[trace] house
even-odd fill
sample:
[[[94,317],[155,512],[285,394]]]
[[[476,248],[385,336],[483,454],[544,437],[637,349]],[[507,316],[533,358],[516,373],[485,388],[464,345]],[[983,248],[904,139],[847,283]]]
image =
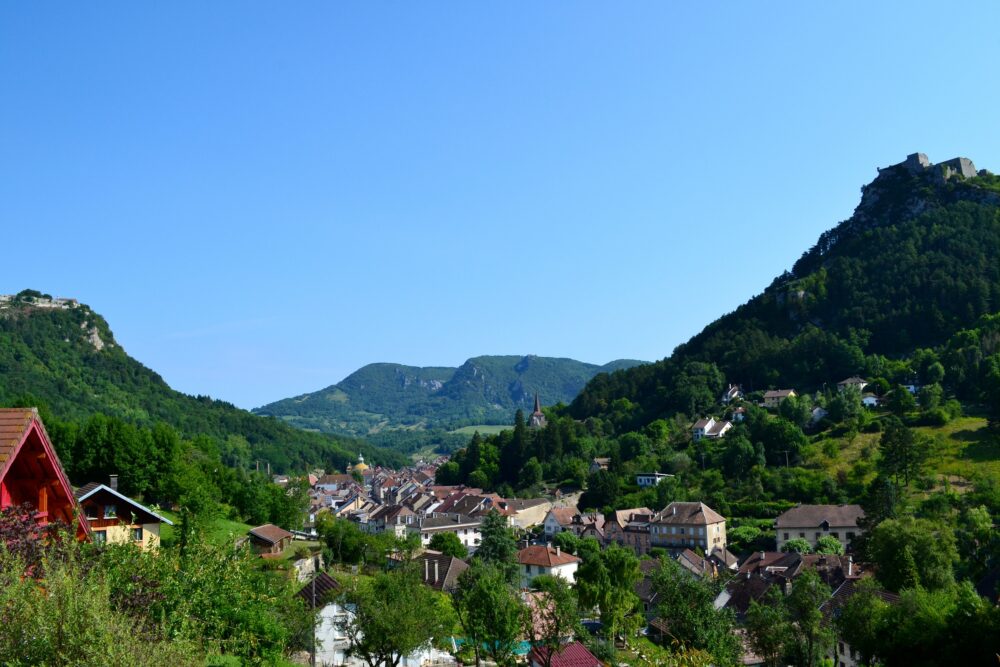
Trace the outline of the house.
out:
[[[608,470],[610,463],[610,458],[604,457],[600,457],[598,458],[594,458],[590,466],[589,471],[592,474],[597,472],[601,470]]]
[[[828,416],[829,412],[825,409],[821,407],[817,406],[812,409],[811,414],[810,423],[813,425],[817,424],[823,419]]]
[[[78,512],[77,500],[40,418],[36,408],[0,408],[0,510],[27,504],[34,510],[34,519],[39,526],[46,526],[56,521],[72,527],[78,539],[83,539],[90,535],[90,529],[82,513]]]
[[[844,391],[850,388],[855,389],[860,393],[869,383],[863,379],[857,376],[853,376],[837,383],[838,391]]]
[[[785,399],[797,396],[796,392],[792,389],[781,389],[779,390],[770,390],[765,392],[763,399],[763,405],[767,408],[777,408]]]
[[[699,547],[705,552],[711,552],[716,549],[725,550],[727,545],[725,518],[701,502],[673,502],[653,517],[650,526],[652,546],[665,548],[674,552],[687,547]]]
[[[382,505],[369,514],[366,522],[361,524],[362,529],[370,533],[379,534],[390,531],[395,537],[404,537],[406,533],[406,526],[414,520],[415,514],[412,510],[404,505]]]
[[[638,555],[647,554],[651,548],[650,537],[650,522],[655,513],[646,507],[616,510],[606,522],[604,527],[605,539],[605,546],[615,543],[631,549]]]
[[[662,566],[662,562],[658,559],[644,559],[639,561],[640,574],[641,576],[636,582],[633,589],[643,606],[643,610],[647,620],[651,620],[656,616],[658,601],[658,594],[653,584],[653,579]]]
[[[714,578],[718,576],[718,566],[715,561],[709,559],[699,555],[689,549],[685,549],[677,555],[676,559],[683,569],[688,572],[697,577],[707,577]]]
[[[582,643],[576,641],[563,645],[551,658],[551,662],[548,662],[550,650],[544,646],[534,646],[528,656],[529,667],[569,667],[602,667],[603,663],[590,652]]]
[[[864,393],[861,398],[861,403],[867,408],[873,409],[879,406],[881,402],[880,398],[874,394],[870,393]]]
[[[109,485],[90,483],[76,490],[75,495],[91,528],[93,541],[98,544],[109,543],[135,543],[143,549],[157,549],[160,542],[160,524],[174,525],[171,521],[153,510],[118,492],[118,475],[110,475]]]
[[[725,405],[731,403],[732,401],[740,399],[743,395],[741,387],[738,385],[729,384],[723,393],[720,402]]]
[[[703,438],[714,439],[724,437],[725,433],[732,428],[732,423],[728,421],[716,421],[714,418],[710,417],[697,420],[692,427],[692,434],[693,440],[697,442]]]
[[[547,575],[559,577],[571,584],[575,583],[575,574],[581,559],[573,555],[561,551],[559,547],[554,548],[548,545],[533,545],[519,551],[517,556],[521,574],[521,588],[528,588],[535,577],[542,575]]]
[[[859,535],[862,531],[859,527],[859,520],[864,517],[864,510],[858,505],[799,505],[779,515],[775,522],[777,547],[779,551],[789,539],[803,538],[814,548],[818,539],[825,536],[832,536],[849,547],[855,536]]]
[[[746,419],[747,415],[747,410],[745,406],[740,406],[731,411],[731,421],[738,423],[742,423]]]
[[[426,550],[416,559],[418,568],[422,575],[422,581],[429,586],[439,591],[450,593],[457,587],[458,577],[470,567],[466,562],[458,558],[434,550]]]
[[[551,506],[551,502],[543,498],[533,498],[529,499],[506,499],[506,509],[510,512],[509,517],[512,526],[526,529],[542,523],[546,517]]]
[[[421,544],[425,547],[429,545],[431,539],[436,533],[451,532],[455,534],[466,548],[474,552],[480,543],[482,538],[480,528],[482,522],[481,518],[475,518],[458,514],[447,514],[435,512],[418,518],[406,525],[407,531],[420,534]]]
[[[543,528],[546,539],[550,539],[556,534],[565,530],[570,530],[574,519],[579,513],[577,507],[553,507],[548,511],[543,522]]]
[[[658,485],[659,483],[668,478],[674,477],[670,474],[660,473],[638,473],[636,477],[636,482],[639,487],[644,488]]]
[[[251,547],[255,553],[264,556],[275,556],[281,554],[293,539],[292,533],[272,524],[265,524],[250,530],[248,534]]]

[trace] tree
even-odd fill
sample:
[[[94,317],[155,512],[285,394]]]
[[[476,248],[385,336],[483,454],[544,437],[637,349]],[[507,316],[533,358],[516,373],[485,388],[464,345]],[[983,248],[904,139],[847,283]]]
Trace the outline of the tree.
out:
[[[916,407],[916,403],[912,394],[903,385],[896,385],[888,395],[888,406],[891,412],[897,416],[900,417],[911,411]]]
[[[834,623],[840,635],[854,649],[860,653],[862,664],[871,664],[884,645],[884,638],[890,631],[885,625],[885,618],[888,605],[878,593],[878,586],[874,578],[866,577],[857,582],[853,594],[842,607]]]
[[[836,538],[830,535],[825,535],[817,540],[815,547],[813,550],[815,554],[842,555],[845,553],[845,546]]]
[[[787,610],[785,609],[784,596],[777,587],[771,586],[761,603],[751,599],[745,623],[749,642],[754,651],[762,658],[768,667],[778,667],[785,650],[785,644],[789,639],[790,627]]]
[[[581,497],[579,503],[581,508],[602,508],[614,505],[621,493],[621,483],[619,477],[614,473],[608,470],[599,470],[589,475],[587,483],[587,489]]]
[[[403,657],[431,644],[433,638],[442,638],[451,626],[441,614],[433,590],[424,585],[414,571],[405,569],[387,573],[379,573],[368,582],[360,582],[344,596],[346,601],[355,606],[354,614],[349,614],[342,626],[350,641],[349,654],[360,656],[371,667],[396,667]]]
[[[801,554],[807,554],[811,552],[812,548],[808,541],[803,538],[794,538],[786,541],[782,546],[781,552],[795,552]]]
[[[517,591],[510,582],[504,569],[492,563],[474,561],[472,566],[460,575],[457,587],[453,594],[453,602],[460,623],[467,639],[474,647],[477,666],[481,661],[481,654],[484,649],[493,661],[502,667],[514,664],[516,648],[530,619],[529,611],[522,603]]]
[[[658,614],[669,621],[672,638],[684,647],[707,650],[715,659],[713,665],[734,665],[738,663],[741,652],[740,642],[734,633],[735,619],[730,611],[714,609],[714,602],[717,591],[708,580],[696,578],[683,571],[678,563],[672,559],[661,561],[661,567],[653,574],[653,587],[659,601]]]
[[[465,559],[468,555],[468,550],[462,542],[458,535],[452,532],[439,532],[432,537],[429,544],[429,548],[460,559]]]
[[[861,393],[856,387],[849,386],[833,395],[827,403],[827,408],[830,418],[833,422],[840,423],[854,419],[862,412]]]
[[[545,667],[551,667],[552,658],[559,653],[561,647],[566,640],[581,632],[577,599],[564,578],[547,575],[540,575],[533,580],[533,587],[539,591],[540,595],[535,604],[536,614],[530,625],[532,639],[535,644],[545,646],[548,650],[545,655]]]
[[[517,547],[512,531],[508,526],[506,517],[492,509],[483,520],[480,528],[482,536],[481,542],[475,554],[475,558],[485,564],[493,565],[501,570],[510,584],[514,585],[518,582]]]
[[[601,621],[608,639],[615,641],[618,636],[624,636],[627,642],[629,636],[638,629],[640,602],[634,591],[635,584],[641,577],[638,560],[633,552],[612,543],[607,549],[585,560],[578,569],[576,579],[580,603],[583,607],[599,609]]]
[[[938,407],[941,403],[943,395],[943,390],[940,384],[934,383],[923,386],[918,393],[918,399],[921,409],[926,412],[933,410]]]
[[[793,583],[791,593],[787,596],[786,603],[790,618],[795,627],[796,646],[795,651],[799,658],[798,664],[811,667],[817,664],[831,639],[830,633],[822,624],[823,617],[820,606],[829,599],[831,591],[814,570],[805,570]]]
[[[937,590],[951,585],[954,580],[953,565],[959,560],[953,528],[946,524],[920,518],[904,517],[897,519],[886,519],[872,529],[865,542],[865,556],[876,564],[876,578],[891,591],[899,591],[919,585],[929,590]]]
[[[888,419],[879,444],[880,457],[878,463],[878,469],[892,479],[898,488],[908,488],[911,479],[919,475],[929,455],[929,445],[926,439],[915,435],[902,421],[895,417]]]

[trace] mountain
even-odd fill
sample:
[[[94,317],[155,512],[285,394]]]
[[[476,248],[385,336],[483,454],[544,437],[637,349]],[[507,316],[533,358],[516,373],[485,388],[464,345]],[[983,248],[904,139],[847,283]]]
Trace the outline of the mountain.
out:
[[[934,165],[922,154],[912,154],[903,162],[880,170],[874,181],[862,188],[862,200],[851,217],[823,234],[792,268],[776,278],[769,287],[733,312],[720,317],[662,361],[594,378],[574,400],[568,412],[576,418],[606,416],[628,430],[675,413],[702,414],[714,404],[724,383],[741,383],[747,391],[792,386],[799,391],[816,389],[858,373],[871,377],[891,377],[901,368],[895,360],[916,354],[931,359],[920,350],[942,346],[955,332],[975,326],[980,317],[1000,310],[1000,177],[983,170],[977,172],[970,159],[958,158]]]
[[[299,427],[327,432],[367,436],[395,430],[451,429],[467,425],[488,424],[511,425],[516,409],[531,411],[535,392],[546,406],[572,400],[588,381],[597,375],[635,366],[644,362],[628,360],[618,360],[599,366],[570,359],[530,356],[482,356],[469,359],[459,367],[416,367],[387,363],[368,364],[341,381],[322,390],[275,402],[253,410],[257,414],[277,417]]]
[[[62,420],[82,420],[99,412],[146,426],[165,421],[187,437],[206,436],[222,441],[232,438],[245,439],[251,458],[270,463],[277,472],[313,465],[342,469],[362,451],[368,460],[395,465],[405,461],[400,455],[355,440],[299,431],[278,420],[257,416],[223,401],[203,396],[189,396],[171,389],[160,376],[126,354],[115,339],[105,318],[73,299],[56,299],[36,291],[26,290],[14,296],[0,296],[0,405],[35,403],[46,405]]]

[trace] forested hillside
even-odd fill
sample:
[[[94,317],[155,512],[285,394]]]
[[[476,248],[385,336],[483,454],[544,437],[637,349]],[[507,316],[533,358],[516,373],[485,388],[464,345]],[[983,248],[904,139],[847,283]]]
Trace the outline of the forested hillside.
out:
[[[0,404],[40,404],[48,407],[57,419],[79,423],[96,414],[107,415],[141,427],[150,427],[161,422],[169,425],[185,437],[205,436],[217,442],[219,448],[230,453],[231,465],[246,466],[270,463],[274,471],[302,470],[307,466],[319,465],[338,470],[355,460],[360,450],[372,462],[401,464],[401,456],[359,441],[297,430],[275,419],[256,416],[229,403],[204,396],[189,396],[171,389],[160,376],[131,357],[117,343],[106,320],[85,305],[72,302],[55,302],[47,296],[27,289],[11,299],[0,302]]]
[[[424,368],[385,363],[369,364],[338,383],[320,391],[282,400],[256,409],[256,414],[276,416],[296,426],[328,432],[377,437],[391,431],[449,430],[468,425],[489,424],[509,425],[515,409],[531,409],[534,394],[538,393],[544,405],[571,401],[595,374],[636,366],[642,362],[621,359],[602,366],[569,359],[532,356],[480,356],[468,360],[458,368],[442,367]]]
[[[984,172],[975,178],[942,180],[932,169],[921,172],[897,166],[881,170],[876,180],[863,188],[862,200],[852,217],[820,237],[791,270],[782,274],[761,294],[711,324],[667,358],[656,363],[595,377],[574,401],[569,412],[577,418],[614,415],[616,400],[627,399],[630,405],[629,429],[681,412],[693,416],[712,406],[725,383],[741,384],[748,391],[787,386],[810,392],[854,374],[873,376],[892,375],[893,361],[925,348],[941,347],[959,330],[974,327],[980,317],[1000,310],[1000,178]],[[896,381],[919,381],[919,377],[893,376]],[[962,399],[978,399],[964,386]],[[944,384],[961,381],[949,375]]]

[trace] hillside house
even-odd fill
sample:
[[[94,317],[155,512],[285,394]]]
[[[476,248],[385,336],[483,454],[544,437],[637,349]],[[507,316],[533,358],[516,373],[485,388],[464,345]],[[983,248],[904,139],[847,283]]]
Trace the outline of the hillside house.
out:
[[[599,457],[593,459],[589,469],[589,472],[592,474],[597,472],[601,470],[608,470],[610,463],[610,458],[606,457]]]
[[[250,544],[253,552],[263,556],[274,556],[279,555],[289,546],[293,539],[292,533],[273,524],[265,524],[250,530],[248,534]]]
[[[781,403],[788,398],[794,397],[798,396],[794,389],[780,389],[778,390],[769,390],[765,392],[763,399],[763,407],[768,408],[775,409],[779,407]]]
[[[819,607],[823,615],[822,625],[833,631],[834,635],[834,640],[827,650],[827,656],[839,667],[859,667],[862,663],[863,656],[838,634],[835,621],[840,615],[843,608],[856,592],[860,578],[851,578],[846,580],[838,587],[834,591],[830,598]],[[900,599],[898,595],[882,590],[878,590],[874,592],[881,601],[889,605],[899,604]]]
[[[79,540],[89,536],[90,529],[82,513],[78,513],[78,505],[71,486],[35,408],[0,408],[0,510],[26,504],[34,509],[34,519],[41,527],[54,522],[61,522],[73,528]]]
[[[157,549],[160,543],[160,524],[173,525],[171,521],[153,510],[118,492],[117,487],[117,475],[111,475],[108,485],[97,483],[90,483],[76,490],[75,495],[91,528],[93,541],[98,544],[111,543],[134,543],[144,549]]]
[[[541,575],[548,575],[562,578],[570,584],[575,583],[575,574],[581,559],[573,555],[561,551],[559,547],[553,547],[546,545],[534,545],[518,551],[518,560],[521,576],[521,588],[529,588],[533,579]]]
[[[871,409],[877,408],[881,403],[881,399],[874,394],[870,393],[864,393],[861,398],[861,402],[864,407]]]
[[[720,402],[725,405],[742,398],[743,394],[741,387],[738,385],[729,384],[723,393]]]
[[[660,473],[638,473],[636,477],[636,482],[639,487],[644,488],[655,486],[666,479],[674,477],[670,474]]]
[[[868,386],[868,382],[857,376],[853,376],[837,383],[838,391],[844,391],[850,388],[855,389],[860,393],[864,388]]]
[[[700,547],[704,552],[709,553],[716,549],[726,550],[726,519],[701,502],[673,502],[654,516],[651,522],[651,546],[665,548],[674,552],[687,548]]]
[[[818,539],[825,536],[832,536],[849,548],[854,538],[862,533],[859,522],[864,516],[864,512],[860,505],[800,505],[788,510],[777,517],[775,522],[777,549],[780,551],[784,544],[791,539],[801,538],[809,542],[810,546],[815,546]]]
[[[699,441],[703,438],[711,439],[715,439],[724,437],[725,433],[732,428],[732,423],[728,421],[717,421],[712,417],[700,419],[692,425],[692,437],[695,442]]]
[[[534,646],[528,654],[528,667],[602,667],[603,663],[595,656],[578,640],[564,645],[554,654],[550,656],[550,649],[542,645]]]

